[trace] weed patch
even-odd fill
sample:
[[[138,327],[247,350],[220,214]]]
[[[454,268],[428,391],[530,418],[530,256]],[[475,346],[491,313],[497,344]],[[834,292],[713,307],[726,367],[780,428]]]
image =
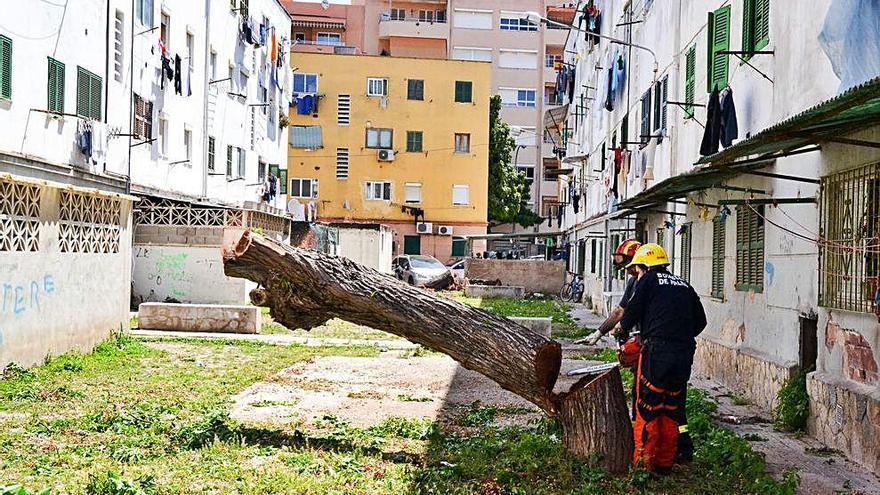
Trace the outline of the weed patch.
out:
[[[784,383],[777,396],[777,404],[773,411],[774,427],[782,431],[791,432],[803,432],[806,428],[807,419],[809,415],[809,398],[806,387],[806,372],[801,371]]]

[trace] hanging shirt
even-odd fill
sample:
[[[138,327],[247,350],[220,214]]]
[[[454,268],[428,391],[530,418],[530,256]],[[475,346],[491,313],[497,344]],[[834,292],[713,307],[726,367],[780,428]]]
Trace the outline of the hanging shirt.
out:
[[[721,130],[721,112],[719,98],[719,91],[717,87],[710,94],[707,106],[707,116],[705,130],[700,149],[700,154],[706,156],[718,153]]]
[[[727,148],[731,146],[733,141],[738,138],[738,128],[737,117],[734,102],[732,88],[728,87],[722,93],[720,97],[720,142],[723,147]]]

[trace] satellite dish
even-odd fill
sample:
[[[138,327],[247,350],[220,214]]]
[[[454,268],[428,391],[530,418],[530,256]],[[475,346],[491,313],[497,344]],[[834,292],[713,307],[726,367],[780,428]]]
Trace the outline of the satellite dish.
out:
[[[330,5],[330,1],[328,0],[322,0],[321,4],[323,9],[329,9]]]

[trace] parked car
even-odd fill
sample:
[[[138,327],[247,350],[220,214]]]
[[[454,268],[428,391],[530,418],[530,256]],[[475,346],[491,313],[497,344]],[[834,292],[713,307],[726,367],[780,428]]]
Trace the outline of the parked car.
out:
[[[422,255],[402,255],[392,259],[392,268],[397,278],[412,285],[420,287],[451,274],[449,269],[434,257]]]
[[[451,272],[456,282],[462,282],[465,277],[465,261],[467,260],[462,259],[448,266],[448,268]]]

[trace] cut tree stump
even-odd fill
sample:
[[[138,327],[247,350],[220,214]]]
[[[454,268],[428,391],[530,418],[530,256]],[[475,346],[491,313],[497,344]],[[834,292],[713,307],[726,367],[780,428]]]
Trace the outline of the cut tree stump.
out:
[[[630,460],[621,454],[628,448],[632,452],[632,430],[616,424],[619,420],[629,426],[629,417],[619,373],[615,371],[579,380],[566,394],[554,394],[553,389],[559,374],[562,356],[560,344],[530,331],[508,319],[416,288],[348,259],[290,246],[247,230],[234,246],[224,248],[224,269],[227,276],[249,279],[261,285],[249,294],[254,305],[269,307],[272,318],[289,328],[310,329],[336,318],[391,333],[452,357],[464,367],[481,373],[508,390],[535,404],[551,416],[558,417],[563,427],[565,446],[575,455],[598,459],[612,473],[626,472]],[[603,413],[613,417],[599,417]]]

